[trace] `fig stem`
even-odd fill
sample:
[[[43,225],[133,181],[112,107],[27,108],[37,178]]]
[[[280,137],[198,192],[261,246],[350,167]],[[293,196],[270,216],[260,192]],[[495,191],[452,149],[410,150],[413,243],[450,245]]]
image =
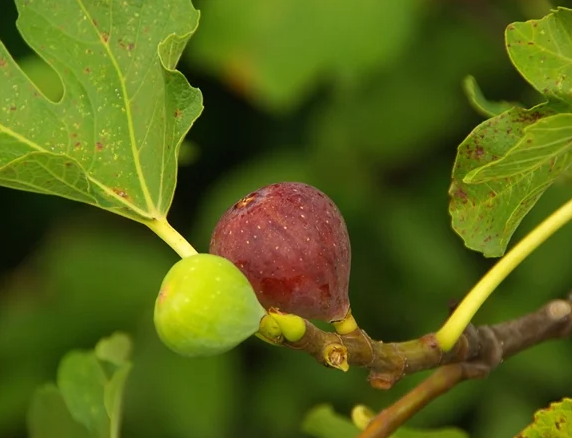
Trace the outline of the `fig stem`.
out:
[[[572,219],[572,199],[570,199],[528,234],[493,266],[470,291],[441,328],[436,334],[437,341],[442,351],[449,351],[456,343],[478,310],[500,283],[525,259],[537,248],[553,234]]]
[[[171,226],[165,217],[160,217],[149,221],[143,222],[174,250],[182,258],[184,258],[198,254],[198,253],[190,243],[176,230]]]
[[[346,315],[343,320],[331,322],[337,333],[341,335],[345,335],[351,333],[359,328],[355,319],[352,314],[351,308]]]

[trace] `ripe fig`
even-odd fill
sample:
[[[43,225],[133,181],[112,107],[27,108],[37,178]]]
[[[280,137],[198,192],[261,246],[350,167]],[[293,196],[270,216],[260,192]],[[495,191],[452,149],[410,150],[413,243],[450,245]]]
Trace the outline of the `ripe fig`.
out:
[[[169,271],[165,277],[155,304],[154,321],[157,332],[162,342],[178,354],[191,357],[216,355],[231,349],[258,331],[260,320],[266,313],[258,301],[249,282],[236,266],[224,258],[209,254],[197,254],[178,261]]]
[[[351,253],[349,237],[344,219],[333,201],[317,188],[302,183],[282,182],[263,187],[247,195],[223,214],[213,232],[210,244],[210,252],[226,258],[234,263],[250,281],[260,302],[266,309],[277,308],[282,312],[295,314],[303,318],[324,320],[328,322],[339,321],[346,317],[350,308],[348,294]]]

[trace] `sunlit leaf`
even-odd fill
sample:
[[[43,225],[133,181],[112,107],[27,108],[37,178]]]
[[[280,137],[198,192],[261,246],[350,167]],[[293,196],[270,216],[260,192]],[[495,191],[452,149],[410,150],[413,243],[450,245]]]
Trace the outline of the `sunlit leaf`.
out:
[[[572,434],[572,399],[566,398],[559,402],[552,403],[548,408],[537,411],[534,417],[534,422],[521,432],[518,436],[520,438],[569,438]]]
[[[519,22],[508,26],[505,34],[508,53],[513,63],[525,79],[529,81],[536,90],[551,99],[556,99],[572,103],[572,95],[570,91],[572,87],[572,10],[559,7],[556,11],[539,20],[532,20],[525,22]]]
[[[202,109],[201,93],[190,86],[184,76],[174,68],[186,43],[197,27],[199,15],[188,0],[105,1],[85,0],[80,1],[18,0],[18,28],[29,45],[53,67],[63,81],[64,95],[60,103],[50,102],[24,75],[4,45],[0,44],[0,184],[12,188],[60,196],[94,205],[140,221],[165,216],[171,204],[176,181],[178,148],[183,138]]]

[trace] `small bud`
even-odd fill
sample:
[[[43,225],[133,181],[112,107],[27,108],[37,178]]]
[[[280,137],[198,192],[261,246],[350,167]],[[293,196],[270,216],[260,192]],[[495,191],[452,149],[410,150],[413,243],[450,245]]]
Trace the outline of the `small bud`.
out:
[[[291,342],[297,342],[306,334],[306,324],[304,320],[298,316],[292,314],[282,313],[275,309],[269,309],[269,314],[277,323],[285,339]]]
[[[323,356],[327,364],[328,365],[334,368],[339,369],[345,372],[349,371],[349,365],[347,361],[347,349],[344,345],[336,343],[332,343],[325,346],[323,353]]]

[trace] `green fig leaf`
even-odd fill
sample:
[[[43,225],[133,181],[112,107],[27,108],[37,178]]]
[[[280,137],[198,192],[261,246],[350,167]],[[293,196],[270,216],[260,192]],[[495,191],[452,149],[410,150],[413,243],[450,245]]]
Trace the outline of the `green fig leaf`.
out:
[[[549,186],[569,164],[568,158],[554,161],[550,160],[532,171],[494,178],[494,166],[519,145],[523,140],[526,145],[529,138],[526,128],[532,126],[539,120],[555,114],[555,109],[548,105],[541,105],[530,110],[515,108],[481,123],[459,146],[454,166],[451,185],[449,190],[450,198],[449,210],[452,217],[453,228],[464,240],[467,247],[481,252],[488,257],[498,257],[504,253],[511,237],[522,220]],[[477,173],[486,166],[490,166],[489,176],[493,176],[483,181],[476,178]]]
[[[541,19],[514,23],[508,26],[505,33],[506,45],[510,59],[520,73],[532,86],[549,100],[557,100],[572,104],[572,96],[570,92],[572,85],[572,10],[560,7],[558,9]]]
[[[569,91],[572,87],[572,27],[572,10],[561,8],[539,20],[533,20],[508,26],[505,35],[507,50],[516,68],[548,101],[529,110],[518,107],[514,107],[496,115],[478,126],[459,146],[453,171],[452,182],[449,192],[451,198],[449,210],[451,214],[453,228],[464,240],[467,247],[481,252],[487,257],[498,257],[503,255],[513,234],[523,219],[547,189],[556,181],[569,173],[572,162],[571,154],[572,138],[572,101]],[[475,83],[469,77],[465,85],[473,96],[472,101],[482,112],[492,115],[501,108],[492,108],[484,104]]]
[[[537,411],[534,417],[534,422],[523,430],[518,436],[518,438],[567,438],[572,436],[572,399],[566,398],[561,401],[550,404],[548,408]]]
[[[463,82],[463,88],[470,103],[477,112],[487,118],[496,116],[516,106],[521,106],[521,105],[505,101],[500,101],[496,102],[487,100],[480,89],[475,78],[472,76],[467,76]]]
[[[37,391],[30,409],[28,421],[31,437],[52,437],[51,432],[57,433],[61,428],[62,434],[52,436],[68,436],[101,438],[118,436],[121,414],[121,404],[124,386],[131,369],[129,358],[131,351],[131,342],[125,334],[117,333],[108,338],[102,339],[93,351],[72,351],[63,358],[58,369],[57,387],[50,383]]]
[[[17,0],[19,16],[17,25],[24,39],[56,72],[63,83],[64,95],[57,104],[46,98],[20,69],[4,45],[0,43],[0,148],[0,185],[16,189],[60,196],[99,207],[141,222],[166,216],[172,200],[176,183],[178,150],[183,139],[202,109],[201,93],[190,86],[184,76],[174,69],[186,43],[197,28],[199,15],[188,0],[148,0],[136,2],[83,0],[73,1]]]

